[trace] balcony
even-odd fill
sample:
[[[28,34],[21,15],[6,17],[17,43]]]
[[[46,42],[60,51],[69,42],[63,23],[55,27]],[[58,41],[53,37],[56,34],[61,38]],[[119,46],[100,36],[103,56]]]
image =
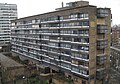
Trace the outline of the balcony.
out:
[[[48,53],[55,54],[60,55],[58,54],[61,54],[56,51],[47,51]]]
[[[71,56],[72,60],[73,59],[84,61],[88,62],[90,60],[82,57],[75,57]]]
[[[97,33],[100,34],[105,34],[106,33],[108,29],[107,30],[107,25],[97,25]]]
[[[56,19],[57,20],[46,21],[40,22],[43,23],[58,23],[60,21]]]
[[[88,66],[79,65],[79,67],[84,69],[88,69]]]
[[[106,74],[105,69],[102,69],[96,72],[96,78],[99,80],[105,79],[104,78]]]
[[[97,60],[96,58],[97,62],[97,64],[100,65],[104,64],[106,61],[106,56],[97,56]]]
[[[71,70],[72,73],[77,74],[77,76],[79,76],[83,78],[88,78],[90,76],[88,74],[84,74],[82,71],[82,73]]]
[[[66,60],[62,60],[62,58],[60,61],[67,64],[71,64],[71,62]]]
[[[109,14],[109,10],[106,8],[98,8],[97,11],[97,17],[100,18],[104,18],[108,16]]]
[[[58,20],[61,18],[58,16],[53,16],[55,17],[50,17],[42,20],[41,23],[57,23],[61,20]]]
[[[75,28],[82,28],[80,29],[84,28],[82,29],[88,29],[90,27],[88,26],[65,26],[63,27],[59,27],[64,29],[65,28],[72,28],[70,29]]]
[[[70,57],[71,55],[64,53],[60,53],[61,56]]]
[[[107,47],[107,40],[103,39],[99,39],[98,41],[97,39],[97,49],[103,49]]]

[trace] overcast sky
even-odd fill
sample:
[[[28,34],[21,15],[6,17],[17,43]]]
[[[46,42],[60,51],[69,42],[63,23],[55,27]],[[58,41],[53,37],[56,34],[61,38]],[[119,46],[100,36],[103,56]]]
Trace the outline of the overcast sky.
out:
[[[0,3],[4,3],[17,4],[18,12],[18,18],[29,16],[39,14],[48,12],[53,11],[57,8],[61,7],[61,2],[65,2],[64,3],[65,6],[65,3],[69,2],[80,1],[78,0],[0,0]],[[86,0],[89,1],[90,5],[95,5],[99,7],[106,7],[111,8],[113,17],[113,24],[120,24],[120,0]]]

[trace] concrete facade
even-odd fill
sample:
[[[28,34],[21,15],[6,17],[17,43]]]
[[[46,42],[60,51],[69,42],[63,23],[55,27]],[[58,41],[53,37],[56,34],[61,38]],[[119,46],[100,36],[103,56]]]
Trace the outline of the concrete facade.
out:
[[[5,45],[10,43],[10,33],[11,31],[10,32],[11,28],[10,30],[11,26],[11,20],[13,20],[17,19],[17,6],[18,5],[14,4],[0,3],[0,46],[7,46]]]

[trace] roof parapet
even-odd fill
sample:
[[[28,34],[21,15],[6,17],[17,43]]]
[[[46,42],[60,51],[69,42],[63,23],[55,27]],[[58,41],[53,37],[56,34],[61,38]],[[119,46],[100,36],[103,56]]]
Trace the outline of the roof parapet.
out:
[[[76,2],[72,2],[66,3],[66,6],[64,8],[62,5],[62,8],[58,8],[55,10],[61,10],[71,8],[76,7],[80,7],[89,5],[89,2],[87,1],[74,1]]]

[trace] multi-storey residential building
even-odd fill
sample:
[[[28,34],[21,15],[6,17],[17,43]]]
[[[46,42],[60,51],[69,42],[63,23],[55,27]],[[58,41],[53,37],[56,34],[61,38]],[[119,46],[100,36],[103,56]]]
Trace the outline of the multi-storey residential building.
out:
[[[108,75],[110,64],[110,44],[111,22],[111,12],[110,8],[97,8],[96,6],[90,5],[89,6],[89,2],[85,1],[79,1],[77,2],[73,2],[67,3],[66,7],[59,8],[55,11],[37,15],[18,19],[12,22],[13,28],[12,33],[11,31],[12,39],[12,50],[13,54],[17,54],[20,56],[22,56],[33,59],[37,61],[38,61],[46,66],[48,66],[52,69],[54,69],[57,71],[61,71],[70,76],[73,80],[74,84],[102,84],[109,79],[109,73]]]
[[[17,19],[17,6],[18,5],[14,4],[0,3],[0,45],[2,46],[8,44],[10,41],[10,32],[11,24],[11,20],[13,20]]]

